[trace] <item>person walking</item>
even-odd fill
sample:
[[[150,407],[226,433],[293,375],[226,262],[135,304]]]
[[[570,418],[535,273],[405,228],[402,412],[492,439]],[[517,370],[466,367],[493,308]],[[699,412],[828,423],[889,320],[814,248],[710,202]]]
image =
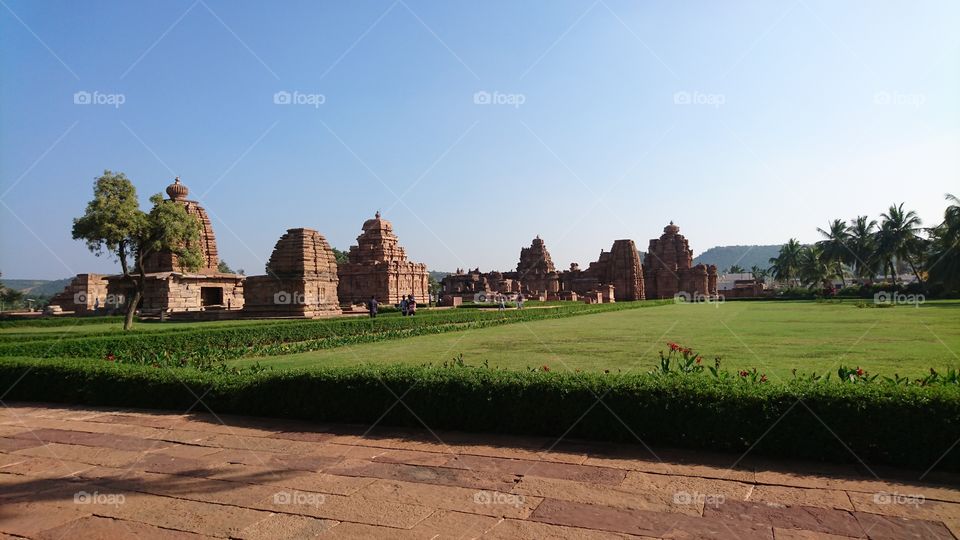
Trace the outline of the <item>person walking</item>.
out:
[[[400,302],[400,308],[402,316],[406,316],[408,314],[409,304],[408,299],[405,295]]]
[[[370,300],[369,300],[367,305],[369,312],[369,316],[374,319],[377,315],[378,306],[378,302],[375,296],[371,296]]]
[[[407,306],[408,314],[412,316],[416,315],[416,310],[417,304],[415,298],[411,293],[407,302]]]
[[[517,309],[523,309],[523,307],[524,297],[522,293],[518,293],[517,298]]]
[[[505,297],[502,293],[498,293],[497,300],[498,298],[498,310],[501,312],[505,311]]]

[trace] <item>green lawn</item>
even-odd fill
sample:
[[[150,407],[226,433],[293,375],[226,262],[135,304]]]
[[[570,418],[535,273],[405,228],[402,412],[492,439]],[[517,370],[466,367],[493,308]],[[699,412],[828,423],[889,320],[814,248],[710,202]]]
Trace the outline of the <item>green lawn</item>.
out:
[[[931,368],[960,367],[960,301],[930,301],[918,308],[906,306],[890,308],[857,308],[854,303],[776,302],[732,302],[708,305],[674,305],[572,317],[380,342],[299,354],[239,360],[239,364],[259,363],[277,368],[314,367],[371,363],[440,363],[462,353],[467,364],[478,364],[488,360],[491,366],[519,369],[547,364],[551,369],[614,370],[648,370],[658,364],[658,352],[666,348],[666,342],[674,341],[703,353],[705,363],[720,355],[728,369],[756,367],[774,378],[789,377],[792,367],[802,371],[834,371],[841,364],[887,375],[896,374],[918,376]]]

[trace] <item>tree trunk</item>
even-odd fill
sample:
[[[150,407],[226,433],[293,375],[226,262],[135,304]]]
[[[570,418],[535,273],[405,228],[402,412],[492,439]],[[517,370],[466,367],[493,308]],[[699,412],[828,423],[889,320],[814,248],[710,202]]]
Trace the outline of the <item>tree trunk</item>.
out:
[[[842,288],[846,288],[845,280],[843,274],[842,265],[838,260],[837,264],[837,268],[838,276],[841,278]]]
[[[916,278],[921,289],[921,291],[926,292],[925,285],[920,275],[919,274],[917,269],[912,260],[908,259],[907,261]]]
[[[133,326],[133,320],[135,312],[142,296],[141,290],[136,289],[131,298],[130,302],[128,303],[127,310],[124,322],[124,330],[130,330]]]

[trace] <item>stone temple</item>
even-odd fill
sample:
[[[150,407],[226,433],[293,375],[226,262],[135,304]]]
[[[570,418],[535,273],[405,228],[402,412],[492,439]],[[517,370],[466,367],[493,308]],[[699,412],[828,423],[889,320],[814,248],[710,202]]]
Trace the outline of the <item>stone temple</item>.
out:
[[[560,288],[559,275],[555,267],[549,252],[546,248],[544,241],[538,235],[532,242],[530,247],[521,249],[519,262],[517,268],[515,279],[521,283],[524,294],[543,295],[549,296],[558,294]]]
[[[583,296],[588,296],[591,292],[598,291],[603,293],[603,301],[631,301],[645,299],[644,273],[634,241],[627,239],[615,241],[609,252],[601,251],[598,260],[591,263],[586,270],[580,270],[576,264],[571,265],[570,271],[562,273],[563,289]],[[609,298],[611,293],[614,298]],[[608,290],[612,286],[613,291]]]
[[[196,201],[188,199],[189,189],[177,178],[165,189],[169,199],[183,206],[188,214],[196,218],[200,227],[200,251],[203,257],[203,263],[196,271],[186,271],[180,266],[175,255],[170,252],[153,253],[144,260],[145,279],[144,292],[140,307],[144,314],[156,314],[198,311],[220,311],[243,308],[243,284],[244,276],[219,272],[216,240],[211,222],[204,208]],[[95,306],[107,309],[122,308],[126,297],[130,292],[131,284],[120,275],[105,276],[93,274],[81,274],[74,278],[69,286],[50,303],[64,310],[80,313],[92,312]]]
[[[404,248],[399,245],[397,237],[390,222],[382,218],[378,210],[373,218],[363,222],[362,234],[358,236],[356,245],[351,246],[347,254],[348,261],[339,265],[339,279],[338,294],[340,302],[344,304],[365,304],[373,295],[381,303],[390,305],[400,303],[401,297],[412,294],[419,303],[426,303],[429,293],[428,272],[425,264],[408,261]]]
[[[672,298],[679,294],[686,295],[692,298],[706,296],[715,296],[717,292],[717,270],[715,265],[708,266],[701,264],[693,265],[693,253],[686,238],[679,233],[680,228],[671,221],[659,239],[651,239],[643,264],[647,298],[656,299]]]
[[[288,230],[277,242],[266,268],[267,275],[247,277],[244,284],[244,315],[264,317],[299,317],[310,318],[334,315],[341,313],[337,294],[338,282],[337,266],[335,256],[327,240],[314,229],[297,228]]]

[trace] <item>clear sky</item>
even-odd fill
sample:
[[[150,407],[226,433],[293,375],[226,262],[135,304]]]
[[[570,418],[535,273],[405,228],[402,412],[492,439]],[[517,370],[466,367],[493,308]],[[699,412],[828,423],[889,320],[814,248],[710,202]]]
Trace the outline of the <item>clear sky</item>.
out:
[[[960,2],[796,1],[769,2],[577,1],[447,1],[391,0],[274,2],[191,0],[89,2],[1,0],[0,19],[0,270],[6,278],[60,278],[83,272],[115,272],[116,262],[95,257],[69,235],[73,218],[82,214],[96,176],[106,169],[125,172],[135,183],[144,204],[178,175],[211,214],[222,258],[251,275],[260,274],[275,242],[287,228],[314,227],[341,250],[353,244],[363,222],[379,209],[393,224],[411,259],[438,270],[480,266],[483,270],[515,268],[520,249],[539,233],[559,267],[588,263],[619,238],[633,238],[641,249],[673,219],[697,253],[715,245],[782,243],[791,236],[810,242],[829,219],[878,214],[893,202],[905,202],[929,224],[942,218],[944,192],[960,193]]]

